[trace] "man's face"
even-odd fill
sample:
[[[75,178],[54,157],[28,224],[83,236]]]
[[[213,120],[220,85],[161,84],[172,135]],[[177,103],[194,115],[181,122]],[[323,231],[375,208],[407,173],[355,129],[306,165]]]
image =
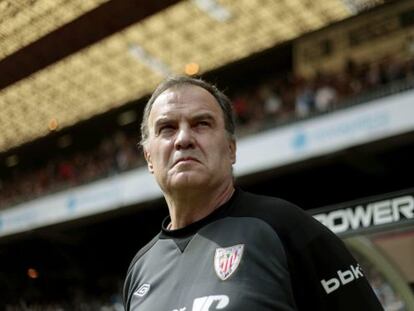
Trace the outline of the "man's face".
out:
[[[144,154],[148,164],[149,171],[154,174],[156,179],[163,191],[196,188],[202,187],[207,190],[232,179],[232,166],[235,162],[235,142],[230,138],[225,129],[223,113],[215,98],[206,90],[196,85],[183,85],[185,86],[174,87],[163,92],[154,102],[148,119],[148,138],[144,148]]]

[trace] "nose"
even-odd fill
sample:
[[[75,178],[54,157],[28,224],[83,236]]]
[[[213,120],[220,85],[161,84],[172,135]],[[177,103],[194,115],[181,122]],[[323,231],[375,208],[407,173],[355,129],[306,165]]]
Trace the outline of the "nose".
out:
[[[178,131],[175,141],[175,149],[177,150],[194,148],[194,139],[193,134],[190,127],[188,126],[181,126]]]

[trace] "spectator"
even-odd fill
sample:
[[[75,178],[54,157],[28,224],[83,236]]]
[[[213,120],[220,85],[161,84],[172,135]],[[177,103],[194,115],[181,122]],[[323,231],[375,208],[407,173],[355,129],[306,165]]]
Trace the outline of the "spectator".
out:
[[[313,109],[314,105],[314,92],[312,87],[309,83],[306,86],[299,90],[299,92],[296,98],[295,107],[296,114],[300,119],[309,115]]]
[[[279,95],[277,91],[268,86],[268,87],[263,90],[263,98],[264,102],[263,106],[265,118],[269,121],[276,121],[281,111],[282,107],[283,104]]]
[[[332,86],[327,83],[325,83],[320,86],[317,89],[315,93],[315,97],[314,99],[315,103],[315,107],[318,112],[325,112],[333,108],[337,100],[337,95],[336,91]]]

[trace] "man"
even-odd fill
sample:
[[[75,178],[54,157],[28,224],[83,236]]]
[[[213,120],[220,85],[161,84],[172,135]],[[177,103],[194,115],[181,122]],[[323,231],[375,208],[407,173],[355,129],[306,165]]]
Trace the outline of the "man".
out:
[[[226,96],[209,84],[201,80],[185,77],[173,77],[162,83],[155,91],[146,106],[141,127],[142,138],[141,142],[149,171],[153,174],[163,193],[169,209],[169,217],[163,222],[161,232],[136,255],[128,270],[124,288],[124,302],[126,310],[154,311],[204,311],[223,310],[227,311],[328,310],[382,310],[361,269],[338,238],[327,229],[294,205],[283,200],[251,194],[234,187],[232,167],[236,159],[236,146],[231,105]]]

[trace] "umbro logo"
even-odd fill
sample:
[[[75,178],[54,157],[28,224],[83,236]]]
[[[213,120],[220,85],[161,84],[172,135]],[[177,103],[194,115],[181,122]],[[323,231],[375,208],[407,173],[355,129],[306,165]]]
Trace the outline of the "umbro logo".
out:
[[[133,295],[140,297],[143,297],[144,296],[149,292],[150,288],[150,284],[146,284],[148,283],[141,285],[134,293]]]

